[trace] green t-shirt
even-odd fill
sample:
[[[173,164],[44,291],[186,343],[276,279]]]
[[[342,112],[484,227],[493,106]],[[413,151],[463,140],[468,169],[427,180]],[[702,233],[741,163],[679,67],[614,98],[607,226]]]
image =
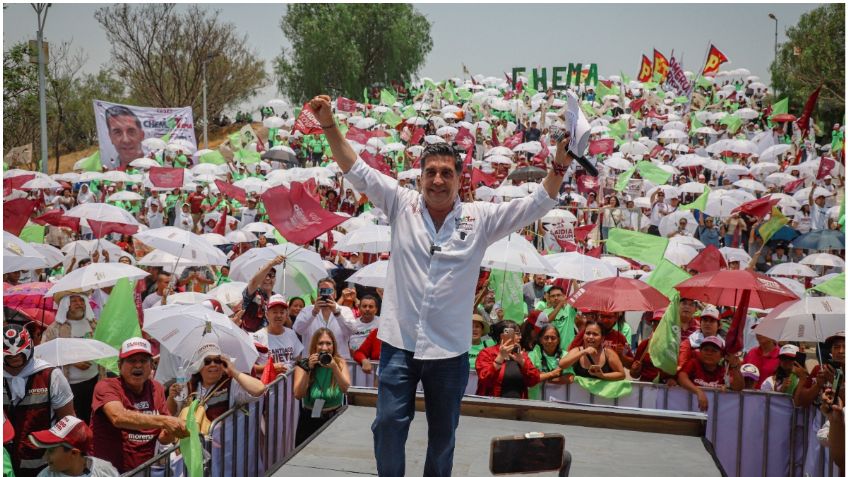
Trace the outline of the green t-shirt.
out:
[[[313,406],[316,399],[325,399],[323,409],[331,409],[340,406],[343,400],[343,394],[337,384],[332,384],[333,377],[332,370],[329,368],[319,366],[314,369],[315,374],[315,378],[310,387],[307,394],[302,401],[304,407],[310,410]]]
[[[575,320],[577,312],[572,306],[566,305],[560,309],[556,316],[552,318],[553,307],[546,308],[543,312],[548,316],[548,321],[556,328],[560,335],[560,346],[563,351],[567,351],[568,347],[574,339],[576,335],[575,324]]]
[[[476,359],[479,354],[484,348],[492,346],[496,344],[494,340],[489,337],[482,337],[480,344],[476,345],[472,344],[469,349],[469,363],[471,369],[475,369],[476,365]]]
[[[174,159],[174,163],[175,167],[185,168],[188,164],[188,159],[184,154],[180,154]]]
[[[565,353],[561,349],[558,354],[552,356],[545,353],[542,349],[541,345],[536,345],[535,347],[528,355],[534,366],[539,370],[540,374],[551,372],[559,367],[559,361]],[[528,389],[528,398],[537,400],[541,399],[541,392],[542,382]]]

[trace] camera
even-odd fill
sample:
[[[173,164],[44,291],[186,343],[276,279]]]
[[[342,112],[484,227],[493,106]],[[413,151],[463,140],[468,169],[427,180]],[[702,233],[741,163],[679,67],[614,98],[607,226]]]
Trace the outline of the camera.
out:
[[[330,353],[326,352],[319,352],[318,357],[318,361],[320,365],[325,367],[330,365],[332,363],[333,357]]]

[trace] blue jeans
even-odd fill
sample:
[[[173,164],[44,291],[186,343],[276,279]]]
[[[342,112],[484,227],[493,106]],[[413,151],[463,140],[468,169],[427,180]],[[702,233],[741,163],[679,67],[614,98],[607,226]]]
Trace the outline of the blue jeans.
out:
[[[425,476],[441,477],[451,475],[455,442],[455,431],[458,425],[461,401],[469,378],[469,364],[467,352],[453,358],[434,360],[413,359],[413,352],[402,350],[383,342],[380,357],[378,398],[376,418],[371,428],[374,435],[374,448],[379,476],[405,476],[405,446],[410,425],[414,417],[416,389],[419,381],[423,384],[428,431],[428,445],[424,471]]]

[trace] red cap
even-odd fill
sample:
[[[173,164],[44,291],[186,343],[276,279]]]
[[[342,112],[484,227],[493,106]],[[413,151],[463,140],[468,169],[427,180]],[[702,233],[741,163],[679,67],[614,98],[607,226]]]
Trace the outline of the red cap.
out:
[[[54,426],[49,429],[35,432],[30,435],[29,438],[33,445],[40,448],[50,448],[65,445],[79,450],[84,453],[87,453],[92,439],[92,433],[89,427],[81,420],[74,416],[66,416],[57,422]]]

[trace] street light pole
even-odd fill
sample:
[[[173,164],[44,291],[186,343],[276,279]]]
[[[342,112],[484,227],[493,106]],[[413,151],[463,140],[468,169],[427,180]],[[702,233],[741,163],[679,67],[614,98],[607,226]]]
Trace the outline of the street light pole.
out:
[[[774,20],[775,24],[775,29],[774,50],[774,62],[775,68],[777,67],[778,45],[778,19],[773,13],[769,13],[768,16],[770,19]],[[776,89],[775,94],[776,96]]]
[[[45,61],[43,47],[43,31],[46,20],[47,11],[51,4],[31,4],[37,14],[37,21],[38,25],[37,36],[38,60],[38,79],[40,119],[40,138],[41,160],[41,171],[46,174],[48,169],[47,128],[46,100],[45,85]]]
[[[207,64],[219,54],[216,53],[208,53],[202,62],[203,92],[202,90],[203,112],[203,131],[204,149],[208,149],[208,127],[207,104],[207,78],[206,74],[207,70]]]

